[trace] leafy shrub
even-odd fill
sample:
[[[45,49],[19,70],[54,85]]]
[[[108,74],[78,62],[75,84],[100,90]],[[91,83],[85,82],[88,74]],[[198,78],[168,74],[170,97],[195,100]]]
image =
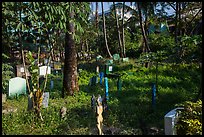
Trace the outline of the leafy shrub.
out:
[[[191,102],[192,101],[187,101],[183,104],[184,106],[184,110],[180,111],[179,112],[179,118],[176,125],[177,134],[180,135],[202,135],[202,102],[203,101],[199,100],[195,103]]]
[[[13,75],[14,77],[14,74],[12,70],[13,70],[13,67],[8,63],[2,63],[2,85],[3,93],[5,93],[8,87],[8,83],[9,81],[12,77]],[[4,54],[2,54],[2,57],[5,58],[10,58]]]

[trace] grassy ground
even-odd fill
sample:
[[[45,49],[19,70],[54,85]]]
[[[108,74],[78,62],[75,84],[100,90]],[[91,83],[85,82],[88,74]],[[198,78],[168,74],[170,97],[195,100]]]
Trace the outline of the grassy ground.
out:
[[[194,64],[172,65],[171,64],[159,65],[158,72],[158,88],[156,96],[156,106],[153,110],[151,103],[151,89],[152,83],[155,83],[156,73],[155,67],[153,66],[147,69],[135,64],[133,60],[129,63],[125,63],[113,66],[114,72],[122,74],[122,92],[117,92],[117,79],[109,79],[109,90],[108,111],[103,113],[104,121],[104,126],[103,130],[105,134],[136,135],[153,134],[157,134],[161,135],[164,134],[164,115],[176,106],[175,105],[183,102],[187,100],[194,100],[201,85],[201,71],[198,66]],[[45,135],[71,135],[75,134],[90,135],[97,135],[96,119],[91,108],[91,97],[94,93],[95,97],[99,94],[103,96],[104,94],[104,86],[98,83],[96,86],[90,86],[89,83],[91,77],[95,75],[95,65],[94,62],[92,64],[84,63],[79,65],[80,72],[79,75],[79,81],[80,89],[79,93],[73,96],[69,96],[64,99],[60,98],[60,96],[62,85],[62,77],[60,76],[54,78],[54,89],[50,90],[48,85],[47,91],[50,92],[49,107],[47,108],[42,108],[42,114],[44,121],[42,122],[36,118],[32,111],[27,111],[27,102],[28,100],[26,96],[21,96],[17,99],[9,99],[3,104],[2,109],[13,108],[17,108],[17,111],[9,114],[2,114],[2,134],[11,135],[23,135],[21,134],[34,135],[38,134]],[[64,106],[67,108],[67,114],[65,119],[60,119],[60,108]],[[156,128],[155,130],[151,129],[152,127]]]

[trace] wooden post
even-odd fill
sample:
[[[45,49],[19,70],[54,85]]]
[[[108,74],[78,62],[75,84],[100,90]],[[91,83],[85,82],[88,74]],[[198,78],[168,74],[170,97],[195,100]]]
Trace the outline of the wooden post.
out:
[[[100,95],[99,94],[97,101],[97,109],[96,107],[97,115],[97,126],[99,133],[99,135],[103,135],[102,129],[103,127],[103,118],[102,114],[103,112],[102,99]]]

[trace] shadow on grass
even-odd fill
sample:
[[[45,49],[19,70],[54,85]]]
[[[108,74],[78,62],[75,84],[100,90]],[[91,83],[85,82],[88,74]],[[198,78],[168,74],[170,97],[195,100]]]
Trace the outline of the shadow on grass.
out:
[[[61,121],[58,127],[53,132],[54,134],[59,135],[94,135],[94,134],[97,135],[97,132],[94,132],[94,130],[96,127],[96,119],[93,112],[91,108],[83,107],[79,108],[73,108],[69,110],[68,111],[65,118],[63,119],[61,119]]]

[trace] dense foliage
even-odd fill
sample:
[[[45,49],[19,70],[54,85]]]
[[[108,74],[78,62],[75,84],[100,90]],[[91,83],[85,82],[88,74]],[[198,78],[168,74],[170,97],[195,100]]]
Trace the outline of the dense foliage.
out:
[[[2,63],[2,93],[6,93],[8,90],[9,80],[14,76],[14,72],[12,71],[14,71],[12,66],[10,65],[12,64],[6,63]],[[9,57],[7,55],[3,54],[2,55],[2,59],[8,59]]]
[[[185,101],[187,102],[183,103],[184,110],[181,110],[179,113],[179,118],[176,125],[176,131],[178,135],[202,135],[202,100],[198,100],[197,102]]]

